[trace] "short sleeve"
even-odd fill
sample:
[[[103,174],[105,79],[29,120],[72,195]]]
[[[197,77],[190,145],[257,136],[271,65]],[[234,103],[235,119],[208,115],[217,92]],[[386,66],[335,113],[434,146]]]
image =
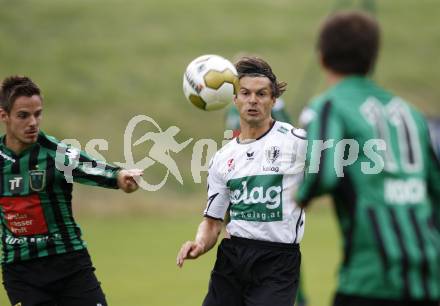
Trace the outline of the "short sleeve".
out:
[[[229,206],[229,191],[225,179],[221,173],[219,167],[217,160],[218,158],[218,154],[215,154],[211,161],[208,173],[207,183],[208,187],[208,196],[207,205],[204,211],[204,216],[210,218],[218,220],[224,220],[224,218]]]
[[[343,138],[344,130],[344,126],[342,120],[334,108],[331,101],[328,100],[316,105],[305,113],[307,118],[305,124],[308,142],[307,147],[307,170],[305,174],[304,180],[300,186],[297,195],[297,202],[305,205],[313,198],[328,193],[332,193],[337,186],[338,180],[334,165],[335,148],[334,144]]]

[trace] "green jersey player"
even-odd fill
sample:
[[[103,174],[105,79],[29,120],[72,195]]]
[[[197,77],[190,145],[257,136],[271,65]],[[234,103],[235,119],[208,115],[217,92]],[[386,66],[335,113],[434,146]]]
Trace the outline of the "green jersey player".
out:
[[[402,99],[376,85],[367,75],[373,69],[379,46],[379,26],[373,18],[360,12],[340,12],[329,17],[322,26],[317,44],[322,66],[331,87],[323,94],[311,102],[300,117],[307,127],[309,166],[296,198],[304,208],[314,197],[327,193],[332,195],[343,240],[343,259],[339,271],[339,280],[334,306],[392,305],[437,306],[440,298],[440,236],[435,224],[440,203],[440,167],[431,147],[427,123],[422,115]]]
[[[72,181],[90,185],[121,189],[126,192],[134,192],[138,187],[134,178],[142,174],[140,170],[123,170],[93,159],[84,152],[70,148],[39,130],[43,107],[43,100],[38,86],[26,77],[13,76],[5,79],[2,83],[0,93],[0,117],[5,125],[6,134],[0,138],[0,210],[3,283],[12,305],[48,305],[87,306],[106,305],[106,300],[96,276],[85,244],[81,237],[81,231],[74,220],[72,212]]]
[[[439,159],[440,159],[440,118],[431,118],[428,120],[431,139],[434,151]]]
[[[184,243],[177,257],[177,264],[181,267],[186,259],[194,259],[210,250],[215,244],[219,235],[225,215],[229,208],[230,222],[225,226],[230,237],[223,239],[218,248],[217,259],[212,273],[208,293],[202,305],[262,305],[293,306],[298,284],[300,260],[299,243],[303,237],[305,217],[304,213],[296,204],[293,198],[296,189],[303,176],[303,170],[305,158],[305,143],[303,131],[295,129],[289,124],[274,121],[271,117],[271,111],[276,99],[285,89],[286,83],[278,82],[268,63],[258,58],[242,58],[236,65],[239,76],[239,91],[234,98],[234,102],[240,114],[241,133],[216,153],[210,164],[208,180],[208,201],[204,214],[204,219],[200,225],[195,240]]]

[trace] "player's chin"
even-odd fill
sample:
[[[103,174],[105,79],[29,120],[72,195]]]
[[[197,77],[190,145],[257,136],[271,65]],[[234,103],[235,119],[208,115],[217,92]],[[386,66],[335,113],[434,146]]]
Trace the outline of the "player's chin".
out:
[[[259,122],[263,119],[262,118],[260,115],[254,114],[256,115],[247,115],[245,119],[246,122],[250,124],[254,124]]]
[[[36,142],[37,142],[38,137],[38,133],[34,133],[36,134],[27,134],[23,137],[22,142],[26,144],[32,144]]]

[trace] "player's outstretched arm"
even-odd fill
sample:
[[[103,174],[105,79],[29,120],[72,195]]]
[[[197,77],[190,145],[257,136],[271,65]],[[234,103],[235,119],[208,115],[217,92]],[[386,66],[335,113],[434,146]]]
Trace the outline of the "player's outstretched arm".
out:
[[[177,256],[177,266],[182,267],[185,259],[196,259],[201,255],[207,252],[216,244],[217,240],[222,228],[222,222],[223,221],[205,217],[200,224],[194,241],[188,241],[183,244]]]
[[[127,193],[130,193],[136,191],[139,187],[135,179],[143,175],[143,171],[138,169],[130,169],[128,170],[121,170],[118,172],[117,179],[117,184],[120,189]]]

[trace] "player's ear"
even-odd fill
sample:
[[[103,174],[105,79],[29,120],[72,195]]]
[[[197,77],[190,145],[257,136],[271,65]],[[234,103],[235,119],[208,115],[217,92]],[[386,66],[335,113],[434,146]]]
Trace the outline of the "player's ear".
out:
[[[327,69],[327,67],[324,60],[324,56],[323,56],[322,52],[318,51],[317,55],[318,57],[318,61],[321,67],[322,68]]]
[[[0,107],[0,120],[4,122],[6,122],[9,117],[9,115],[5,109]]]
[[[236,104],[237,96],[237,94],[234,94],[233,97],[233,103]]]

